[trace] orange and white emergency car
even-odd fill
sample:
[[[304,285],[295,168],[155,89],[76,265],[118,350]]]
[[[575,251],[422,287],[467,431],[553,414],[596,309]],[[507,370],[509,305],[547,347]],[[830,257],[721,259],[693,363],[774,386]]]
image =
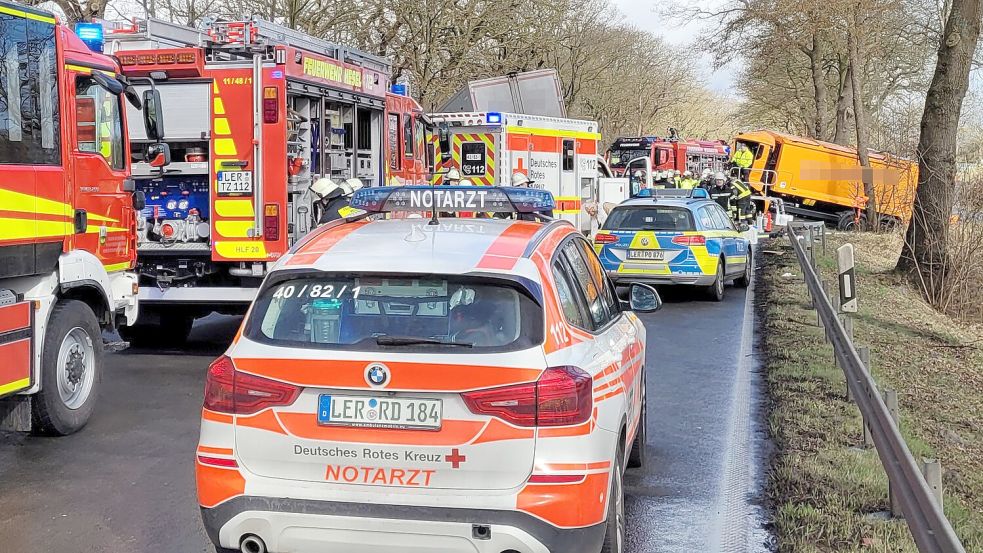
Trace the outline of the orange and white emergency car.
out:
[[[338,221],[316,229],[273,266],[231,347],[208,368],[196,467],[198,495],[206,530],[218,549],[252,552],[358,551],[364,553],[401,551],[563,553],[623,551],[625,530],[622,475],[624,467],[643,463],[645,427],[645,328],[633,312],[659,309],[658,293],[642,284],[630,289],[631,304],[619,300],[590,244],[569,222],[445,218],[436,222],[426,213],[422,218]],[[555,207],[548,192],[530,189],[404,186],[363,189],[351,203],[368,212],[522,212],[523,217]]]
[[[435,125],[447,125],[450,135],[451,157],[443,162],[440,155],[436,155],[438,173],[456,167],[465,178],[478,185],[508,186],[514,172],[523,173],[534,182],[533,186],[547,190],[553,194],[557,203],[556,217],[572,222],[578,230],[590,232],[590,218],[584,209],[584,201],[597,201],[598,157],[600,136],[597,122],[585,120],[499,112],[434,113],[429,117]],[[431,138],[437,149],[437,135]]]

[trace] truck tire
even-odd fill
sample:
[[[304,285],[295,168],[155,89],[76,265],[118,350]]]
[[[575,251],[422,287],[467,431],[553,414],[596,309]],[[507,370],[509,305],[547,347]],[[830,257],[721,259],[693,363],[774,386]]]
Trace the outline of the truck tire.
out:
[[[707,294],[712,301],[719,302],[723,301],[725,294],[725,260],[721,257],[718,263],[717,274],[714,281],[707,289]]]
[[[751,282],[753,265],[752,254],[749,247],[747,257],[746,266],[743,275],[734,281],[735,286],[739,288],[748,288]]]
[[[860,214],[859,223],[859,227],[853,211],[846,211],[841,213],[837,222],[837,230],[844,231],[862,231],[868,229],[867,218],[865,213]]]
[[[47,435],[65,436],[76,432],[85,426],[93,412],[97,397],[103,361],[103,347],[100,328],[93,310],[83,302],[75,300],[61,300],[54,307],[50,316],[42,345],[41,364],[41,392],[34,398],[32,409],[34,428],[36,432]]]
[[[605,526],[606,530],[604,539],[600,553],[623,553],[625,546],[626,524],[624,501],[623,472],[622,465],[623,451],[620,445],[612,464],[611,483],[609,493],[607,515]]]

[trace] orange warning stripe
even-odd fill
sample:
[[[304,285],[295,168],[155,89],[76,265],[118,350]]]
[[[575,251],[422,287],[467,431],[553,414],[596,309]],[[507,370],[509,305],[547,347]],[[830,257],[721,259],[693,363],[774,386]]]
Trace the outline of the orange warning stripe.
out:
[[[511,270],[519,257],[521,257],[533,236],[541,229],[541,225],[530,222],[519,221],[512,224],[496,238],[479,261],[475,268]]]
[[[609,471],[585,475],[585,479],[577,483],[567,484],[527,484],[517,496],[516,509],[533,515],[559,527],[569,528],[590,526],[602,522],[605,518],[608,495]]]
[[[325,229],[317,236],[306,242],[295,252],[293,256],[287,263],[289,266],[313,264],[339,242],[353,232],[368,223],[368,221],[359,221]]]
[[[211,508],[236,496],[243,495],[245,488],[245,480],[236,468],[224,468],[203,464],[196,460],[195,470],[198,498],[199,503],[202,507]]]
[[[213,422],[227,424],[233,424],[233,416],[228,414],[222,413],[217,412],[206,409],[202,409],[202,419]]]
[[[223,455],[233,455],[233,448],[223,448],[199,445],[197,449],[198,453],[214,454]]]

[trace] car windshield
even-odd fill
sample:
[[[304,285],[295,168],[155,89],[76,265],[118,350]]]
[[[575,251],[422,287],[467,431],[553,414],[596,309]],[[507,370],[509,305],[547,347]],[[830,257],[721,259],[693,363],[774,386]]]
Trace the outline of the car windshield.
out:
[[[614,149],[610,151],[610,160],[609,164],[613,167],[623,167],[632,160],[641,157],[648,157],[650,152],[648,150],[640,148],[641,149]]]
[[[509,351],[527,348],[541,343],[543,338],[542,310],[523,288],[510,281],[483,278],[439,276],[333,276],[318,274],[277,282],[261,291],[246,326],[246,336],[262,343],[291,346],[379,351],[398,349],[416,349],[430,352],[493,351]]]
[[[692,215],[688,210],[680,208],[663,206],[624,206],[614,209],[603,225],[604,230],[653,231],[689,231],[696,230],[694,224]]]

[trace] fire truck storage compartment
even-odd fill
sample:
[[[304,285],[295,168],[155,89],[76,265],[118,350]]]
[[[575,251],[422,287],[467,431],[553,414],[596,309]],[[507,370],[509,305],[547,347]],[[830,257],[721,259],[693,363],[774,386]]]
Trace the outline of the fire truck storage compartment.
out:
[[[146,195],[146,205],[140,215],[139,231],[140,243],[157,242],[168,244],[207,243],[209,236],[209,222],[210,210],[208,176],[204,174],[191,174],[187,175],[166,175],[160,178],[142,180],[142,187]]]

